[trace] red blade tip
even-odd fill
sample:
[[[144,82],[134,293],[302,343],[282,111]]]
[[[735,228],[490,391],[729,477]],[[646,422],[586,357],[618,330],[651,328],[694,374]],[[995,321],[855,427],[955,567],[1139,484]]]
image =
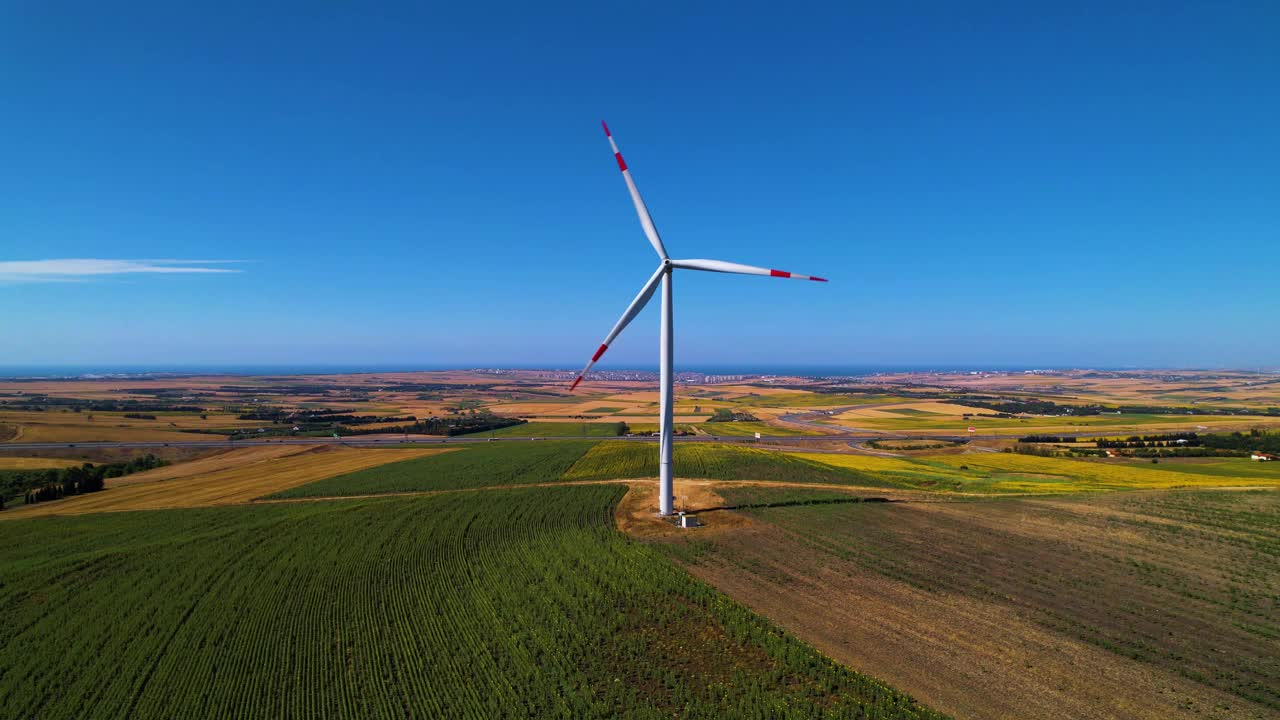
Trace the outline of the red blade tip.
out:
[[[570,389],[571,393],[578,385],[583,379],[583,376],[578,376],[572,384]]]
[[[827,282],[829,281],[825,278],[817,277],[811,277],[810,279],[814,281],[823,282]]]
[[[602,120],[602,126],[606,135],[606,136],[611,137],[611,133],[608,126],[606,122]]]

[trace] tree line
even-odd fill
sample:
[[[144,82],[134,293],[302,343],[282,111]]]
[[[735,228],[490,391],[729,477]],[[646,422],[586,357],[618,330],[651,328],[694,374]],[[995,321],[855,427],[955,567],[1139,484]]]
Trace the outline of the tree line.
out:
[[[484,432],[526,423],[524,419],[510,418],[487,414],[466,415],[441,418],[430,418],[407,425],[378,428],[358,428],[340,427],[335,431],[342,436],[349,436],[373,434],[419,434],[452,436]]]
[[[1174,447],[1200,447],[1203,443],[1199,435],[1193,432],[1183,433],[1160,434],[1154,435],[1132,436],[1122,440],[1115,440],[1104,438],[1096,438],[1094,442],[1098,448],[1118,449],[1123,448],[1151,448]]]
[[[202,406],[170,404],[163,402],[139,400],[87,400],[72,398],[57,398],[41,396],[33,396],[20,401],[7,401],[3,403],[6,408],[42,412],[60,408],[76,412],[177,412],[194,413],[205,412]]]
[[[1203,437],[1203,445],[1211,448],[1280,454],[1280,431],[1271,431],[1255,429],[1245,433],[1237,432],[1207,435]]]
[[[100,464],[86,463],[68,468],[7,471],[0,473],[0,509],[4,509],[4,500],[22,495],[27,504],[52,500],[68,496],[100,491],[104,488],[105,480],[168,465],[168,461],[162,460],[151,453],[125,462]]]
[[[760,419],[746,412],[736,412],[726,408],[720,408],[715,410],[713,416],[706,421],[709,422],[750,422],[759,420]]]
[[[1096,448],[1072,447],[1069,454],[1077,456],[1105,456],[1108,450],[1126,450],[1125,455],[1136,457],[1243,457],[1254,451],[1280,455],[1280,431],[1255,429],[1248,432],[1201,434],[1190,432],[1130,436],[1123,439],[1098,438],[1080,439],[1050,435],[1029,435],[1018,439],[1020,444],[1011,451],[1026,454],[1050,455],[1059,453],[1052,448],[1043,448],[1043,444],[1096,443]]]
[[[356,425],[391,422],[411,423],[417,421],[417,417],[413,415],[401,416],[382,416],[345,414],[340,411],[328,410],[304,410],[292,411],[280,409],[264,409],[241,413],[237,417],[242,420],[268,421],[274,424],[289,424],[309,427],[304,429],[323,429],[338,425]]]

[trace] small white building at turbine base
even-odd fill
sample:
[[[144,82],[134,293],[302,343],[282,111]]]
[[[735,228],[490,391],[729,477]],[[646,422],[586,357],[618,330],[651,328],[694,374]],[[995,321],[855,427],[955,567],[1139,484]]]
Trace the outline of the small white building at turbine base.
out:
[[[1280,460],[1280,456],[1263,452],[1254,452],[1250,454],[1251,460],[1258,461],[1273,461]]]

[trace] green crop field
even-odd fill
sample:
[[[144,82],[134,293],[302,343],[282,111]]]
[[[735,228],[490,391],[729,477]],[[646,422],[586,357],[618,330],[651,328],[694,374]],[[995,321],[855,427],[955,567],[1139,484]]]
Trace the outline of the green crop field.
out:
[[[1158,468],[1169,471],[1228,478],[1242,478],[1273,479],[1280,482],[1280,462],[1259,462],[1244,458],[1214,459],[1208,462],[1195,459],[1173,459],[1163,458]],[[1135,461],[1145,464],[1150,461]]]
[[[273,498],[327,497],[444,490],[541,483],[657,477],[658,447],[656,443],[627,441],[550,440],[525,443],[495,443],[469,446],[441,454],[397,462],[312,482],[269,496]],[[676,443],[674,459],[680,476],[726,480],[756,480],[835,484],[875,487],[901,487],[901,482],[855,468],[837,467],[805,457],[747,447],[701,443]]]
[[[382,465],[378,467],[328,478],[293,488],[270,496],[276,498],[299,498],[448,490],[493,486],[526,484],[556,481],[594,445],[594,441],[566,440],[562,441],[531,441],[526,444],[513,442],[471,445],[440,454]]]
[[[655,550],[614,531],[611,513],[624,489],[614,486],[578,486],[446,494],[421,497],[126,513],[11,521],[0,526],[0,704],[6,717],[53,719],[91,717],[172,718],[361,718],[632,717],[923,718],[940,717],[876,680],[847,670],[677,568]]]
[[[727,480],[762,480],[804,483],[825,483],[879,487],[897,487],[871,474],[852,469],[835,467],[807,459],[755,448],[705,443],[675,443],[673,461],[681,477]],[[622,478],[656,477],[658,473],[658,455],[656,446],[646,443],[604,441],[598,444],[572,465],[564,475],[565,480],[596,480]]]
[[[617,437],[618,422],[591,422],[587,423],[571,422],[529,422],[523,424],[510,426],[496,430],[473,434],[472,436],[481,437],[495,436],[502,437]]]
[[[927,418],[932,417],[936,417],[945,413],[936,413],[914,408],[890,408],[883,411],[898,415]]]
[[[712,436],[742,436],[751,437],[758,431],[764,436],[807,436],[823,434],[815,431],[785,426],[778,426],[756,421],[739,421],[735,422],[715,422],[699,423],[695,427],[702,432]]]

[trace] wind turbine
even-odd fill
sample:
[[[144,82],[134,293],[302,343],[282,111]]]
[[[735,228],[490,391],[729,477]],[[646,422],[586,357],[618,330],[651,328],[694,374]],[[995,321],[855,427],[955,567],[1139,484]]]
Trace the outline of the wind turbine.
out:
[[[649,301],[660,283],[662,287],[660,355],[660,515],[672,516],[674,501],[672,471],[673,429],[673,323],[672,278],[674,269],[681,269],[808,280],[826,282],[824,278],[802,275],[783,271],[709,259],[671,260],[607,124],[601,122],[635,207],[642,229],[662,262],[645,284],[572,384],[570,391],[574,390],[617,337]]]

